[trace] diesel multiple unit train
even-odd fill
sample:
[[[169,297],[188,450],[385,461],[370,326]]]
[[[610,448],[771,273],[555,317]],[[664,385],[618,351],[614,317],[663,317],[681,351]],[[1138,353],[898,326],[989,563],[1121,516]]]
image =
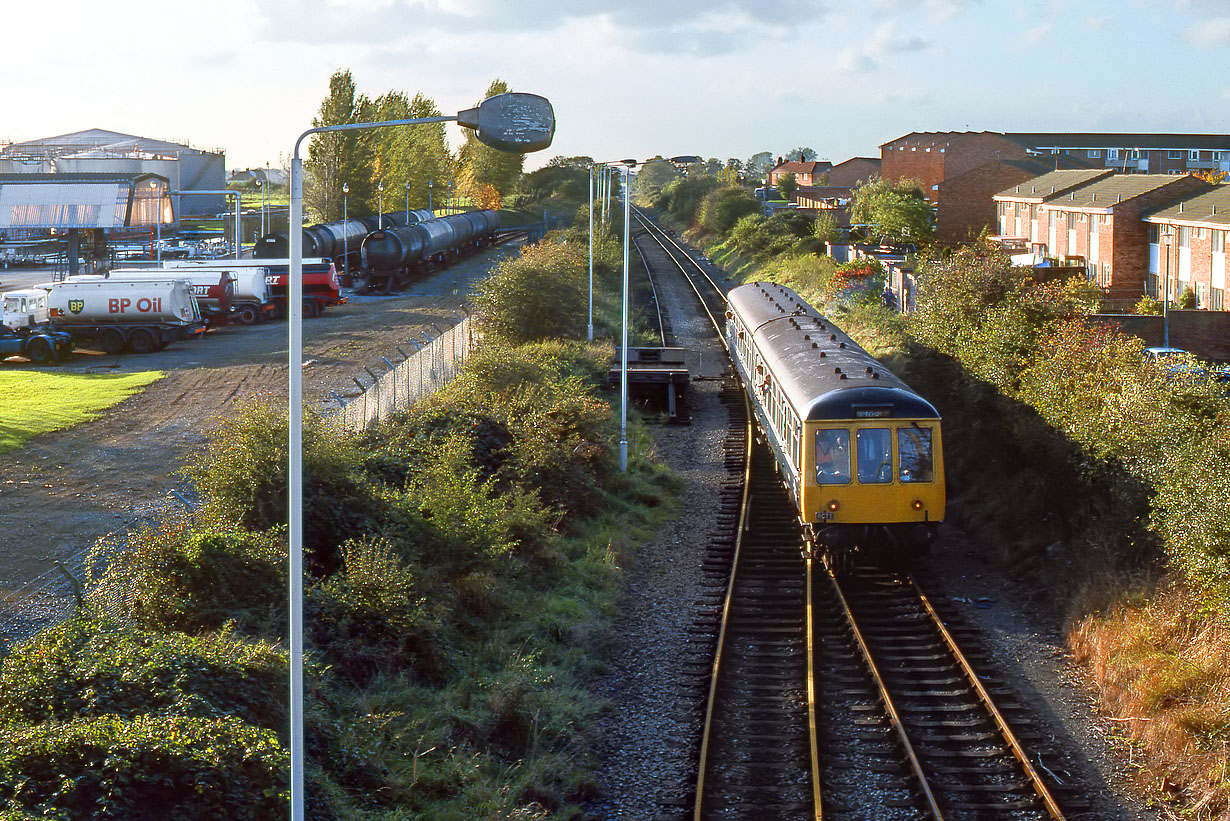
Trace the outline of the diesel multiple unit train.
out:
[[[757,421],[776,459],[778,469],[813,543],[837,571],[847,569],[856,556],[890,564],[907,563],[914,554],[926,551],[945,512],[946,499],[940,417],[935,409],[791,289],[773,283],[752,283],[736,287],[728,293],[726,343],[754,407]]]
[[[303,229],[303,256],[336,259],[345,276],[357,268],[352,282],[356,290],[377,290],[388,292],[404,286],[418,270],[433,263],[445,262],[471,249],[488,244],[499,227],[498,213],[491,210],[478,210],[437,217],[427,210],[409,210],[309,226]],[[287,232],[279,231],[260,236],[255,245],[254,256],[259,259],[285,258],[290,254]]]

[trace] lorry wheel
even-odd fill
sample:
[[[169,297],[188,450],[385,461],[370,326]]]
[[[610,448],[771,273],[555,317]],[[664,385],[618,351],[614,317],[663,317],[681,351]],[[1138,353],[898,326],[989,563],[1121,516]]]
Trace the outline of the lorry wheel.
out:
[[[27,347],[27,355],[31,362],[35,364],[46,364],[52,362],[54,358],[54,352],[50,344],[46,339],[39,338],[30,341]]]
[[[259,315],[257,311],[253,306],[246,305],[240,307],[237,311],[237,316],[240,322],[245,325],[250,325],[254,324],[258,321]]]
[[[125,345],[125,340],[121,331],[114,329],[108,329],[103,331],[99,338],[100,345],[105,352],[109,354],[119,354],[123,352]]]
[[[128,341],[128,347],[131,352],[139,354],[151,353],[157,349],[157,341],[152,333],[145,329],[137,329],[131,335]]]
[[[320,313],[320,309],[318,303],[314,300],[308,299],[303,301],[303,317],[308,318],[316,318]]]

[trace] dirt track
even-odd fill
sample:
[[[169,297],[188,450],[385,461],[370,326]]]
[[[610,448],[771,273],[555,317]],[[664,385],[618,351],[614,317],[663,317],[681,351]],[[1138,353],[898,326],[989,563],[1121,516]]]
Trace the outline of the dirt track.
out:
[[[259,397],[284,403],[287,392],[287,323],[272,322],[254,326],[220,328],[201,340],[175,343],[159,353],[116,356],[81,351],[57,370],[87,373],[121,373],[142,370],[164,370],[166,376],[91,422],[36,438],[22,449],[0,456],[0,518],[6,532],[0,543],[0,592],[12,590],[90,546],[100,537],[137,528],[170,503],[172,491],[184,485],[176,473],[187,453],[204,442],[212,420],[246,398]],[[479,254],[428,277],[396,296],[351,296],[349,304],[327,310],[321,317],[304,321],[304,398],[318,408],[338,407],[331,391],[343,396],[357,392],[353,377],[370,384],[364,366],[378,373],[388,369],[381,356],[398,361],[397,346],[413,335],[449,326],[475,284],[509,248]],[[9,362],[0,367],[30,367]]]

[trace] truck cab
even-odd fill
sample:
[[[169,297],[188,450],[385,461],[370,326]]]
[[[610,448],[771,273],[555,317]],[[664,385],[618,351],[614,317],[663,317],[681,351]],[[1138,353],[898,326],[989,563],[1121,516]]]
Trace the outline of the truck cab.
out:
[[[48,300],[47,290],[39,289],[27,289],[8,292],[3,295],[3,317],[2,324],[14,330],[44,326],[49,321]]]

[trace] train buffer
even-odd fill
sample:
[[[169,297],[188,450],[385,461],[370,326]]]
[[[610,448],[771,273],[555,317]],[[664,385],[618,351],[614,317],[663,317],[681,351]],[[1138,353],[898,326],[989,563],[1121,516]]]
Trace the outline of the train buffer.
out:
[[[675,347],[628,347],[628,374],[629,394],[650,401],[665,397],[669,419],[673,422],[680,421],[677,400],[690,381],[686,349]],[[617,347],[614,361],[608,375],[609,383],[618,387],[621,376],[621,349]]]

